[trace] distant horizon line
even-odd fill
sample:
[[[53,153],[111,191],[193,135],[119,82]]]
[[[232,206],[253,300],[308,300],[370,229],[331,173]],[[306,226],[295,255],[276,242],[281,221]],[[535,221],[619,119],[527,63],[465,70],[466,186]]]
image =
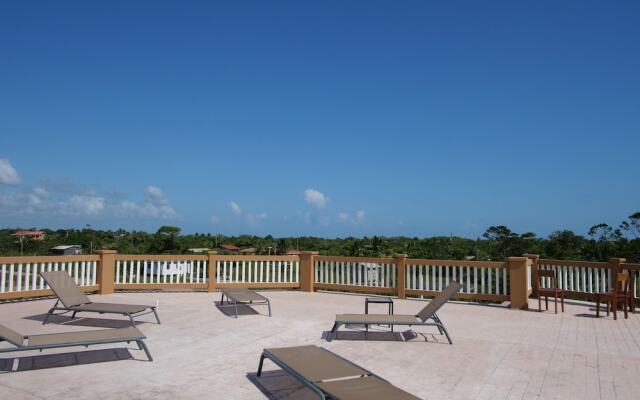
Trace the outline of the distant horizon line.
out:
[[[265,238],[270,236],[275,239],[298,238],[309,238],[338,240],[351,238],[360,239],[377,237],[388,238],[428,239],[431,238],[456,238],[472,240],[489,240],[480,235],[474,237],[452,234],[435,234],[428,236],[415,236],[399,234],[393,235],[376,234],[370,235],[328,236],[304,235],[282,235],[278,236],[271,234],[262,235],[258,234],[243,233],[237,234],[227,234],[220,232],[197,232],[187,233],[183,232],[181,227],[173,225],[162,225],[159,227],[166,226],[177,227],[181,231],[179,236],[200,235],[220,236],[229,237],[239,237],[244,236]],[[112,229],[93,228],[90,225],[86,227],[72,228],[46,228],[0,227],[0,230],[30,231],[31,230],[65,231],[69,230],[80,231],[88,229],[95,231],[108,232],[115,232],[121,230],[128,233],[141,232],[147,234],[154,234],[158,231],[149,231],[142,229],[139,230],[135,229],[129,230],[124,228]],[[570,232],[577,236],[585,238],[589,238],[588,234],[581,234],[569,229],[558,229],[545,236],[540,236],[536,233],[531,231],[521,232],[510,231],[520,236],[529,233],[534,235],[533,239],[548,239],[553,233],[560,232]],[[640,239],[631,234],[625,234],[625,232],[621,232],[623,237],[630,239]],[[494,227],[504,226],[511,230],[507,225],[493,225],[490,227]]]

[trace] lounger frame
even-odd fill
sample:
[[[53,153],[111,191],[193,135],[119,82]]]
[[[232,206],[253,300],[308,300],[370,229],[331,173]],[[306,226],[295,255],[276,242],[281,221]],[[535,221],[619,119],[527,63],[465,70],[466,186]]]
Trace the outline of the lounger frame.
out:
[[[284,370],[300,381],[306,386],[316,393],[321,400],[331,399],[332,397],[314,384],[314,383],[303,376],[293,369],[289,367],[286,363],[282,361],[267,349],[264,349],[261,355],[258,368],[257,375],[259,378],[261,375],[264,362],[264,359],[267,358]],[[321,350],[326,352],[366,372],[366,374],[361,375],[362,377],[367,376],[375,377],[385,382],[390,383],[390,382],[366,369],[341,356],[326,349],[320,347]]]
[[[402,323],[382,319],[378,321],[367,322],[367,325],[380,325],[403,326],[435,326],[438,328],[440,335],[444,334],[448,340],[449,344],[453,344],[452,340],[444,325],[435,312],[429,319],[433,320],[433,322],[425,322],[421,321],[416,317],[415,323],[404,322]],[[337,337],[337,331],[339,327],[347,324],[362,325],[362,322],[356,321],[351,321],[347,320],[343,321],[336,320],[330,332],[327,336],[327,342]]]
[[[437,296],[430,301],[421,311],[414,315],[415,321],[394,321],[392,316],[380,315],[380,319],[363,322],[360,320],[340,320],[336,315],[336,320],[331,330],[327,335],[327,341],[330,341],[337,336],[337,330],[340,326],[349,324],[360,325],[378,325],[421,326],[436,326],[441,334],[445,335],[450,345],[453,344],[450,336],[443,323],[437,315],[437,311],[453,297],[463,286],[457,282],[453,281]]]
[[[102,314],[114,314],[126,316],[129,318],[132,326],[135,326],[135,319],[133,318],[153,313],[158,324],[161,324],[156,308],[156,306],[147,306],[151,311],[143,311],[135,313],[112,311],[107,311],[96,309],[91,309],[90,307],[64,306],[58,298],[55,304],[48,312],[43,322],[43,325],[48,323],[49,319],[52,315],[63,315],[72,312],[71,318],[75,318],[76,314],[80,312],[90,312]],[[89,305],[92,303],[84,303]],[[61,312],[56,312],[57,311],[63,311]]]
[[[0,353],[9,353],[25,351],[32,351],[37,350],[41,351],[45,349],[59,348],[76,347],[84,346],[86,349],[91,345],[95,345],[119,343],[129,343],[134,342],[138,345],[138,349],[144,351],[149,361],[152,362],[153,358],[147,346],[144,341],[145,338],[132,338],[127,340],[127,338],[110,339],[94,340],[74,341],[62,343],[39,345],[25,345],[19,344],[0,336],[0,342],[5,341],[17,347],[13,347],[0,349]],[[29,336],[23,336],[23,338],[29,338]]]
[[[56,296],[57,300],[53,307],[48,311],[42,325],[47,324],[52,315],[60,315],[72,312],[71,318],[75,318],[76,314],[80,312],[90,312],[102,314],[115,314],[127,316],[131,323],[131,325],[135,327],[134,317],[140,316],[153,313],[159,325],[161,322],[155,306],[122,304],[112,303],[93,303],[78,286],[68,273],[64,271],[44,271],[39,273]],[[92,309],[91,304],[107,304],[124,307],[136,306],[143,309],[140,311],[132,312],[124,310],[108,310],[102,309],[98,306]],[[67,287],[57,287],[57,285],[63,286]]]
[[[235,310],[235,318],[238,318],[238,304],[264,305],[267,305],[268,309],[268,316],[271,317],[272,315],[270,301],[269,299],[261,295],[253,292],[264,299],[261,300],[240,301],[233,296],[233,291],[228,291],[223,289],[221,293],[221,299],[220,306],[224,308],[224,301],[225,295],[227,298],[227,302],[234,306]]]

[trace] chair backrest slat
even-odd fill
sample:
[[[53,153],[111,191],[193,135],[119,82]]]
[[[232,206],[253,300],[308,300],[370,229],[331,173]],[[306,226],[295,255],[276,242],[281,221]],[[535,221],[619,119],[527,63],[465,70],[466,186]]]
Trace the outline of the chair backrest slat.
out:
[[[446,303],[463,287],[460,283],[453,281],[437,296],[422,309],[416,316],[424,322],[431,317]]]
[[[543,270],[539,269],[537,272],[540,287],[542,287],[543,286],[542,281],[543,278],[550,278],[551,282],[551,289],[557,289],[558,287],[557,283],[557,279],[555,271],[551,270]]]
[[[86,304],[91,302],[87,296],[78,286],[69,274],[65,271],[44,271],[40,273],[43,278],[63,304],[65,307],[72,307],[82,304]]]

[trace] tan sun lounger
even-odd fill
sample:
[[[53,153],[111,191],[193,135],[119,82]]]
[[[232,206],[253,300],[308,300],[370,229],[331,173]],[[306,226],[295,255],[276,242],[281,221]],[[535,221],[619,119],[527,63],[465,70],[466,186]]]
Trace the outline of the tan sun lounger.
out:
[[[264,359],[267,358],[299,380],[316,393],[320,399],[353,400],[419,400],[419,398],[408,393],[369,371],[328,350],[315,346],[310,346],[264,349],[260,360],[257,376],[261,376]]]
[[[238,318],[238,304],[258,304],[267,305],[268,309],[269,317],[271,317],[271,308],[269,299],[255,292],[245,288],[226,288],[222,289],[221,306],[224,306],[224,298],[227,297],[227,302],[230,304],[235,306],[235,318]]]
[[[43,278],[58,298],[55,304],[48,312],[43,324],[47,323],[51,315],[63,314],[69,312],[73,312],[72,317],[73,319],[78,312],[87,312],[117,314],[125,315],[130,319],[132,326],[135,326],[134,317],[150,313],[154,314],[158,324],[160,324],[160,320],[155,306],[108,303],[100,303],[92,302],[88,297],[77,285],[70,275],[65,271],[47,271],[40,273]],[[54,314],[55,310],[62,310],[62,313]]]
[[[336,315],[336,319],[333,327],[327,338],[328,342],[337,335],[337,329],[342,325],[350,324],[359,325],[381,325],[436,326],[441,334],[446,336],[451,345],[452,341],[444,325],[437,315],[436,312],[458,292],[462,287],[462,285],[454,281],[442,292],[428,303],[422,310],[415,315],[398,315],[376,314],[342,314]],[[430,320],[434,322],[427,322]]]
[[[83,346],[87,347],[91,345],[130,342],[136,342],[139,349],[144,351],[150,361],[154,361],[144,341],[147,337],[135,327],[122,328],[60,333],[31,335],[24,335],[4,326],[0,325],[0,341],[6,341],[14,345],[15,347],[0,349],[0,353],[7,353],[20,351],[37,350],[66,347]]]

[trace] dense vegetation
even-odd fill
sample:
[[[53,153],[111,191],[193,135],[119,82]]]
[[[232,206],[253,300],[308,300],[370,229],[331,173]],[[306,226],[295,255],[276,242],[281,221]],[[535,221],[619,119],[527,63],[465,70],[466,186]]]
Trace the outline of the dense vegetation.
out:
[[[199,233],[182,235],[179,227],[164,226],[154,233],[121,230],[111,231],[84,229],[45,230],[47,234],[44,241],[23,240],[23,255],[47,255],[51,247],[63,244],[82,244],[85,254],[100,248],[114,249],[121,253],[140,254],[185,253],[190,248],[216,248],[221,244],[231,244],[241,247],[255,247],[258,254],[284,254],[289,248],[319,251],[322,255],[382,257],[404,252],[413,258],[501,260],[509,256],[517,256],[527,252],[540,255],[544,258],[605,261],[612,257],[623,257],[632,262],[640,262],[640,211],[630,216],[616,228],[603,223],[595,225],[583,236],[567,230],[556,231],[547,238],[540,238],[530,232],[519,234],[504,226],[490,226],[481,238],[473,239],[457,237],[437,237],[421,238],[376,236],[360,238],[351,237],[334,239],[311,237],[290,237],[280,238],[243,235],[235,237]],[[0,234],[0,255],[21,255],[21,244],[13,234],[16,229],[1,229]]]

